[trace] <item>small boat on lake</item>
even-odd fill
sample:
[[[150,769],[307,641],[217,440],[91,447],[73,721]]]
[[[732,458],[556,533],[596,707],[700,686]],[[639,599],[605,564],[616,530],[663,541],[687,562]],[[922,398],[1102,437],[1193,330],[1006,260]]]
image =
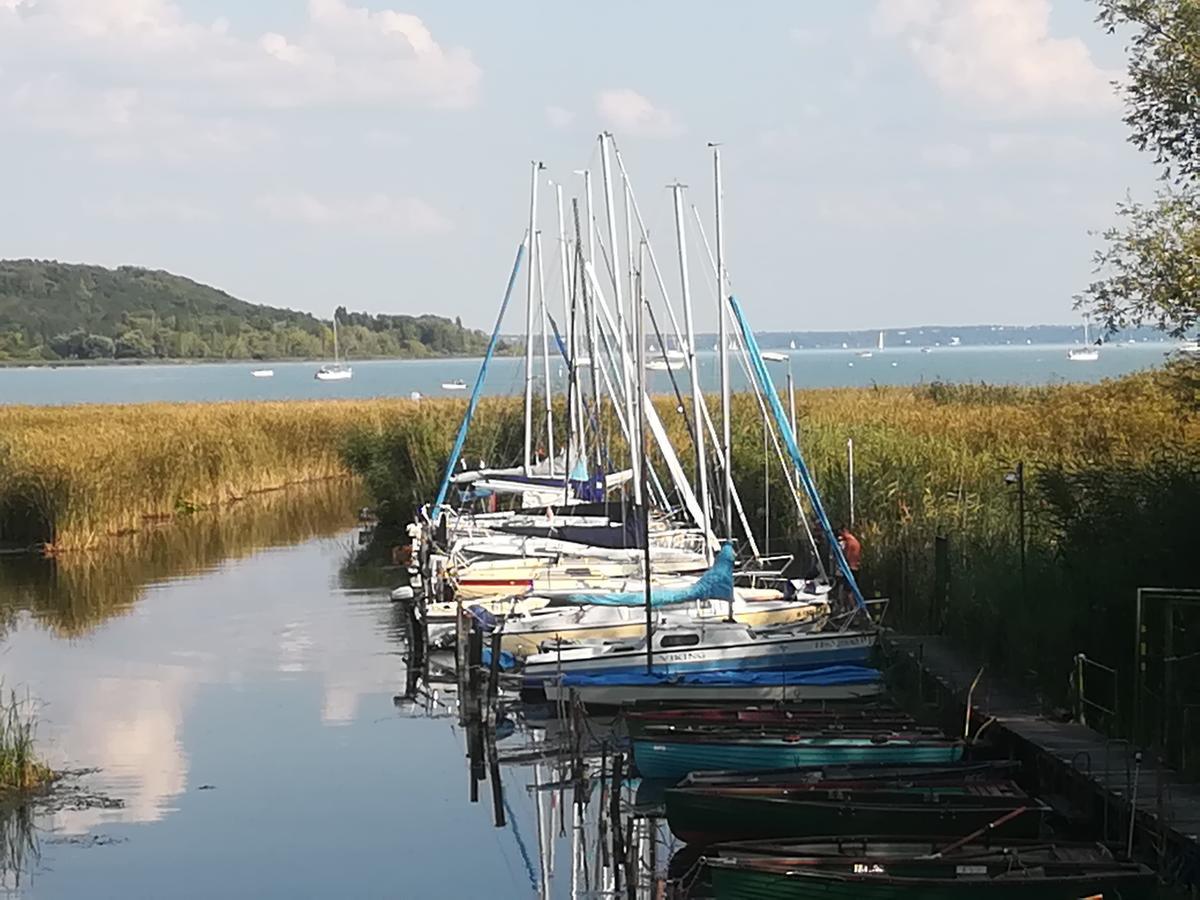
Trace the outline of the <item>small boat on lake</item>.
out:
[[[665,626],[654,631],[651,644],[652,671],[667,675],[729,670],[740,671],[805,669],[833,665],[866,663],[878,639],[876,631],[818,632],[788,629],[756,630],[742,624],[721,621],[685,626]],[[540,686],[544,681],[566,674],[617,674],[643,672],[647,669],[647,642],[644,636],[638,639],[577,645],[562,643],[526,658],[523,670],[527,686]]]
[[[546,606],[509,615],[502,623],[503,647],[518,656],[530,656],[540,652],[543,646],[601,640],[635,639],[645,634],[646,618],[644,609],[631,606],[601,606],[590,604],[552,607],[553,598],[549,598]],[[820,626],[828,619],[829,604],[820,598],[804,602],[784,599],[780,592],[766,589],[739,589],[732,604],[723,600],[706,599],[659,608],[655,612],[655,628],[725,621],[732,610],[734,622],[757,628]]]
[[[960,741],[922,734],[882,733],[869,735],[769,735],[755,736],[682,734],[634,739],[632,745],[636,767],[643,777],[676,780],[696,771],[722,770],[745,771],[786,768],[809,768],[833,765],[938,765],[955,763],[962,759],[965,745]]]
[[[792,731],[826,729],[859,730],[867,729],[916,730],[917,722],[908,714],[888,706],[860,704],[831,705],[819,707],[800,704],[736,708],[695,706],[628,711],[624,715],[627,729],[633,737],[648,733],[650,729],[694,729],[713,728],[782,729]]]
[[[465,391],[467,387],[465,381],[459,379],[449,382],[445,382],[441,384],[442,389],[449,391]]]
[[[324,382],[328,382],[350,380],[353,376],[352,368],[341,363],[340,358],[338,339],[337,318],[335,313],[332,324],[334,348],[334,362],[320,367],[314,375],[315,379]]]
[[[546,699],[555,702],[575,697],[586,706],[606,706],[613,707],[660,703],[688,703],[825,702],[863,700],[879,696],[884,690],[881,674],[875,669],[859,666],[841,665],[798,671],[717,671],[675,675],[659,673],[632,672],[613,675],[567,675],[543,683]]]
[[[1068,351],[1068,361],[1079,362],[1084,362],[1097,361],[1099,358],[1099,349],[1090,342],[1089,331],[1089,322],[1085,317],[1084,324],[1084,335],[1083,346],[1072,348]]]
[[[253,378],[272,378],[275,372],[271,369],[256,369],[251,372]]]
[[[677,371],[687,368],[687,356],[683,351],[675,350],[665,350],[665,358],[660,356],[646,362],[646,370],[651,371]]]
[[[886,782],[821,782],[797,787],[753,786],[680,787],[667,790],[664,797],[667,821],[674,836],[690,844],[709,844],[725,841],[846,836],[877,834],[901,834],[916,837],[968,834],[997,822],[1001,823],[988,831],[994,838],[1038,838],[1048,808],[1008,781],[964,783],[951,779],[913,784],[900,779]],[[1007,815],[1021,808],[1021,815]]]
[[[1102,845],[1007,841],[995,846],[967,845],[947,850],[947,841],[862,840],[767,844],[750,843],[714,848],[702,858],[717,898],[777,898],[783,900],[850,898],[857,900],[887,900],[914,896],[930,900],[978,900],[982,898],[1018,898],[1022,900],[1081,900],[1085,898],[1119,898],[1123,900],[1150,900],[1158,895],[1156,876],[1144,865],[1117,859]]]

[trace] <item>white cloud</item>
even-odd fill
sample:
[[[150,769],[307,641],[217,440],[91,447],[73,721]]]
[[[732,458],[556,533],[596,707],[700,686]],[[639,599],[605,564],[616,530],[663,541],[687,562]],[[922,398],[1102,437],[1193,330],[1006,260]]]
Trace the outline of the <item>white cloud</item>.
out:
[[[828,29],[803,27],[794,27],[789,29],[788,36],[793,43],[800,47],[808,49],[818,46],[827,41],[830,37]]]
[[[1084,163],[1092,163],[1112,158],[1112,147],[1107,143],[1103,143],[1068,134],[1048,134],[1010,131],[992,133],[986,136],[985,145],[989,155],[999,160],[1042,164],[1047,163],[1072,166]]]
[[[900,40],[927,77],[947,96],[973,107],[1010,116],[1036,116],[1067,112],[1086,113],[1108,110],[1116,101],[1109,81],[1116,75],[1097,66],[1084,42],[1079,37],[1057,37],[1050,34],[1050,0],[879,0],[873,17],[876,32]]]
[[[949,142],[926,145],[920,149],[920,157],[925,163],[936,168],[951,169],[961,169],[969,167],[973,161],[975,155],[970,148],[958,143]]]
[[[551,127],[558,129],[562,129],[571,125],[575,119],[575,115],[572,111],[560,106],[554,105],[547,105],[545,109],[546,118]]]
[[[213,209],[201,201],[191,199],[144,196],[131,196],[119,195],[92,207],[93,213],[99,217],[122,223],[147,222],[171,222],[181,224],[199,224],[216,222],[219,217]]]
[[[629,88],[605,89],[597,94],[597,112],[604,123],[621,134],[651,138],[668,138],[678,136],[684,132],[684,127],[670,111],[655,106],[648,98]]]
[[[7,118],[0,128],[13,128],[18,122],[23,129],[60,135],[75,139],[92,154],[111,161],[134,162],[153,157],[176,163],[238,154],[271,141],[273,133],[263,125],[226,115],[193,116],[173,108],[160,97],[132,87],[86,87],[70,79],[54,75],[24,82],[6,91],[0,78],[0,110]]]
[[[884,186],[876,190],[856,188],[816,197],[815,207],[818,217],[832,224],[860,229],[887,228],[919,228],[938,224],[946,220],[947,210],[943,201],[917,184],[895,186]]]
[[[255,205],[260,212],[275,220],[298,223],[313,227],[334,227],[370,233],[410,237],[444,234],[453,230],[453,224],[448,217],[424,200],[414,197],[395,197],[381,193],[353,198],[324,199],[303,191],[266,194],[258,198]]]
[[[344,0],[309,0],[307,20],[292,34],[270,32],[253,39],[236,36],[223,18],[208,24],[189,19],[173,0],[0,0],[0,56],[6,67],[0,74],[0,113],[9,119],[6,129],[20,123],[78,138],[104,136],[125,131],[136,138],[147,134],[146,120],[160,124],[149,128],[148,152],[155,152],[155,132],[186,129],[203,143],[234,144],[231,121],[259,111],[324,106],[377,108],[464,107],[474,103],[481,74],[468,49],[440,45],[419,17],[390,10],[371,11]],[[49,111],[36,95],[53,93]]]

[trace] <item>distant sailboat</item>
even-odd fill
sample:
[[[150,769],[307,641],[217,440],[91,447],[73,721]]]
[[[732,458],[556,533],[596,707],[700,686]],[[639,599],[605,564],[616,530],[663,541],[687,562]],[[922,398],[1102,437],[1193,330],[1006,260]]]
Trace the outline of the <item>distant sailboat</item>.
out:
[[[646,369],[650,371],[667,371],[680,370],[686,368],[687,364],[687,359],[686,354],[678,350],[664,350],[666,358],[659,358],[650,360],[646,362]]]
[[[789,345],[791,350],[796,350],[797,346],[795,340],[791,340]]]
[[[333,319],[334,363],[322,366],[315,374],[316,381],[334,381],[349,380],[354,376],[352,368],[341,364],[339,356],[337,321],[335,312]]]
[[[881,330],[878,335],[878,340],[877,347],[878,351],[884,351],[884,332]]]
[[[1095,361],[1099,360],[1099,350],[1090,343],[1089,330],[1089,321],[1085,317],[1084,324],[1084,342],[1081,347],[1071,348],[1068,352],[1068,360],[1076,362]]]

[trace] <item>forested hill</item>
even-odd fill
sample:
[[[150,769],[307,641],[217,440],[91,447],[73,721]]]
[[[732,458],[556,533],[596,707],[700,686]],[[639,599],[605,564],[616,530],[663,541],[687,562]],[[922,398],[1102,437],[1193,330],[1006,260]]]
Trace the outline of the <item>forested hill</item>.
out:
[[[112,270],[101,267],[28,260],[0,261],[0,360],[131,359],[246,359],[323,358],[333,356],[332,324],[306,313],[249,303],[221,291],[169,273],[129,267]],[[338,308],[339,342],[344,358],[407,357],[481,354],[486,347],[487,334],[462,327],[458,321],[435,316],[374,316]]]

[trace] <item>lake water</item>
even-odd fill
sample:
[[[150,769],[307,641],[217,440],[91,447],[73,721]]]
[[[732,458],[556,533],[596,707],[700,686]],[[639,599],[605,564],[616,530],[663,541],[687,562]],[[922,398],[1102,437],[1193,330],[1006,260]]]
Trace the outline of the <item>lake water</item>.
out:
[[[352,381],[316,382],[314,363],[273,363],[273,378],[253,378],[250,371],[260,366],[250,363],[0,369],[0,404],[132,403],[158,401],[270,400],[422,395],[439,397],[453,394],[440,386],[457,380],[473,385],[481,363],[476,359],[355,361]],[[1007,384],[1046,384],[1065,381],[1096,381],[1163,364],[1169,344],[1142,344],[1105,346],[1096,362],[1069,362],[1066,346],[938,347],[927,353],[908,347],[875,352],[866,359],[853,350],[789,350],[796,387],[821,387],[919,384],[937,380]],[[488,394],[516,394],[523,389],[524,359],[500,358],[492,362],[486,384]],[[702,382],[709,391],[719,388],[716,355],[709,350],[699,355]],[[660,372],[651,376],[651,390],[665,393],[671,390],[670,376]],[[749,383],[740,363],[731,364],[734,391]],[[773,378],[781,389],[785,382],[785,364],[771,364]],[[562,371],[552,363],[551,378],[561,390]],[[676,373],[684,390],[685,373]],[[539,360],[536,369],[539,379],[543,370]]]
[[[69,779],[57,800],[24,810],[0,809],[0,871],[6,895],[37,898],[388,897],[408,898],[518,897],[571,895],[570,839],[558,834],[562,795],[528,789],[554,777],[548,766],[502,764],[504,827],[494,826],[489,779],[471,804],[464,735],[450,709],[428,701],[425,710],[393,702],[406,688],[407,630],[401,609],[388,600],[386,579],[377,586],[345,566],[357,543],[353,512],[361,499],[343,488],[286,495],[131,539],[104,553],[53,560],[0,559],[0,584],[5,626],[0,667],[5,687],[36,698],[40,708],[39,742],[56,765],[95,772]],[[499,745],[502,755],[519,751],[540,733],[521,719]]]

